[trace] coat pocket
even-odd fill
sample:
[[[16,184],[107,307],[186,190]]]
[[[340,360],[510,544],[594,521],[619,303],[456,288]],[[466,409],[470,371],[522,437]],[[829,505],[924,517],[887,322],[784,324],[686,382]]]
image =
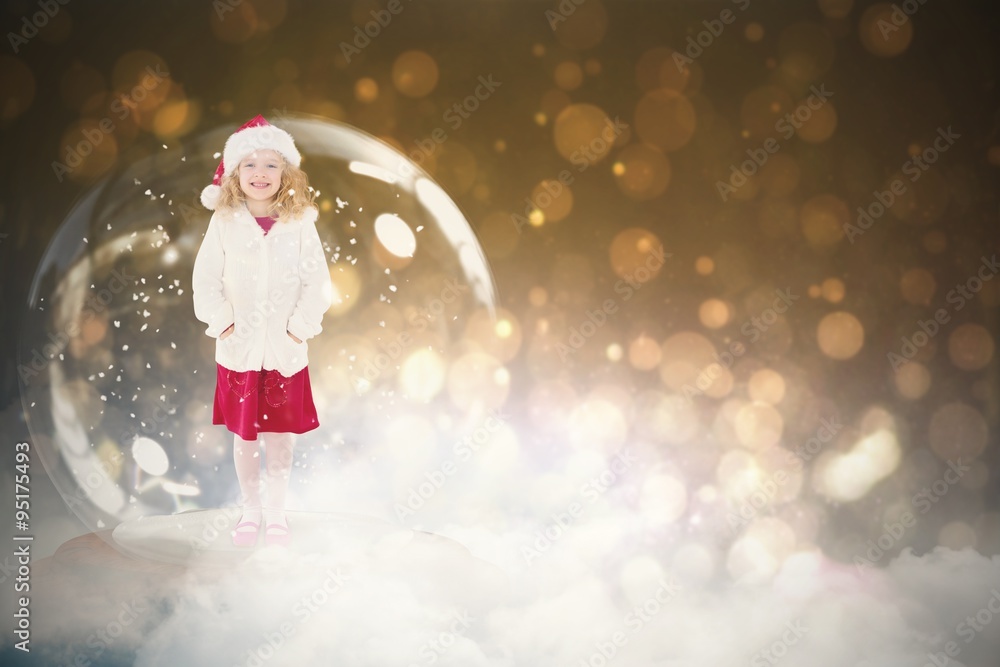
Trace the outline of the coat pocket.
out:
[[[277,359],[280,368],[285,370],[298,369],[305,366],[307,362],[307,342],[297,343],[283,330],[280,334],[276,333],[271,341],[271,345]]]

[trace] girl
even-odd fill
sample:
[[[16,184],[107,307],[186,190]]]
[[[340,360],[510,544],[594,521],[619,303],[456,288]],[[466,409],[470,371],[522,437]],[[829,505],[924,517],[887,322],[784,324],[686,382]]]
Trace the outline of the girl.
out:
[[[332,286],[325,254],[315,224],[318,213],[305,173],[298,168],[302,159],[290,135],[258,115],[229,137],[212,183],[203,190],[200,201],[213,213],[193,266],[192,292],[195,316],[207,325],[206,334],[216,339],[217,374],[212,424],[223,424],[234,433],[234,461],[242,495],[242,515],[232,535],[236,546],[254,546],[263,517],[265,544],[288,544],[291,537],[284,510],[295,436],[317,428],[319,424],[312,395],[307,362],[307,340],[321,333],[323,316],[332,303]],[[266,455],[267,505],[261,503],[258,434],[263,434]]]

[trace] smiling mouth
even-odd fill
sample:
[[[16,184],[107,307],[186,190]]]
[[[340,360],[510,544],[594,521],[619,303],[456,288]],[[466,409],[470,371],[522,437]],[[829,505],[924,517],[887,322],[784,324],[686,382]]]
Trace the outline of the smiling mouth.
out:
[[[271,183],[251,183],[251,186],[257,189],[265,189],[271,187]]]

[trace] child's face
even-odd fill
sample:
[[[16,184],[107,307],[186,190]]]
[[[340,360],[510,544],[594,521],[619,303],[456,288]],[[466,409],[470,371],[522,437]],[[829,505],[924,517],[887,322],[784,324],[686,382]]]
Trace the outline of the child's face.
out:
[[[245,195],[249,199],[260,201],[267,201],[273,199],[279,190],[283,168],[283,162],[281,157],[275,150],[263,149],[254,152],[242,160],[238,168],[240,186]]]

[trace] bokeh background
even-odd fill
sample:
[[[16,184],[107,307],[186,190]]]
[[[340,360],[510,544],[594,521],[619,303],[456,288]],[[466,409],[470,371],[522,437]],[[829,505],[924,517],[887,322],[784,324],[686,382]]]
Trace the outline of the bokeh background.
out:
[[[403,1],[338,3],[221,1],[201,3],[5,3],[0,89],[3,344],[0,383],[7,497],[13,496],[14,441],[31,439],[19,367],[46,330],[23,326],[38,312],[29,290],[52,238],[87,256],[89,240],[67,238],[69,212],[93,192],[175,216],[166,230],[150,225],[155,240],[190,263],[195,246],[176,241],[202,231],[209,215],[191,197],[199,182],[178,181],[167,209],[140,181],[131,188],[100,189],[140,163],[151,177],[180,169],[180,156],[202,164],[206,185],[225,134],[259,112],[278,124],[328,119],[359,128],[409,156],[459,205],[475,232],[496,284],[495,312],[465,306],[424,356],[387,347],[414,323],[402,293],[395,304],[339,270],[354,259],[369,276],[387,271],[418,283],[420,273],[376,243],[355,200],[323,185],[320,203],[332,274],[344,300],[328,314],[323,344],[312,355],[325,429],[301,439],[292,495],[298,502],[359,511],[454,538],[510,575],[514,597],[488,610],[454,650],[435,655],[443,664],[601,664],[601,643],[621,629],[628,637],[613,659],[637,665],[744,664],[923,665],[954,641],[953,664],[994,665],[1000,634],[989,600],[1000,588],[997,332],[1000,301],[997,182],[1000,158],[996,3],[967,0],[656,2]],[[212,372],[211,357],[195,321],[166,338],[97,318],[65,350],[77,375],[119,357],[129,386],[148,390],[131,417],[138,432],[165,402],[175,407],[146,433],[172,456],[192,450],[210,462],[148,501],[160,512],[219,506],[233,491],[225,432],[209,425],[212,386],[147,370],[137,359]],[[231,651],[246,643],[245,626],[208,605],[158,609],[117,643],[115,660],[73,644],[95,624],[65,600],[45,637],[53,663],[84,653],[96,664],[167,664],[180,656],[209,665],[242,659],[198,635],[181,650],[177,634],[197,628],[231,633]],[[37,463],[32,470],[36,558],[48,555],[69,538],[114,523],[115,512],[72,513]],[[421,664],[421,654],[401,641],[398,655],[342,649],[324,636],[299,634],[302,656],[325,651],[349,664]],[[148,469],[114,436],[93,441],[124,493],[146,493]],[[483,446],[410,516],[398,510],[443,461],[455,459],[462,429]],[[635,628],[622,618],[670,576],[688,591]],[[365,628],[376,636],[419,638],[421,601],[406,600],[412,613]],[[106,396],[83,381],[73,385],[75,409],[100,426]],[[357,390],[357,371],[381,352],[393,358],[376,391]],[[179,598],[233,600],[236,583],[192,582]],[[425,276],[422,306],[445,283]],[[4,605],[13,605],[13,577],[4,570]],[[784,631],[795,620],[807,619],[805,638]],[[358,393],[368,413],[343,398]],[[360,252],[340,251],[356,236]]]

